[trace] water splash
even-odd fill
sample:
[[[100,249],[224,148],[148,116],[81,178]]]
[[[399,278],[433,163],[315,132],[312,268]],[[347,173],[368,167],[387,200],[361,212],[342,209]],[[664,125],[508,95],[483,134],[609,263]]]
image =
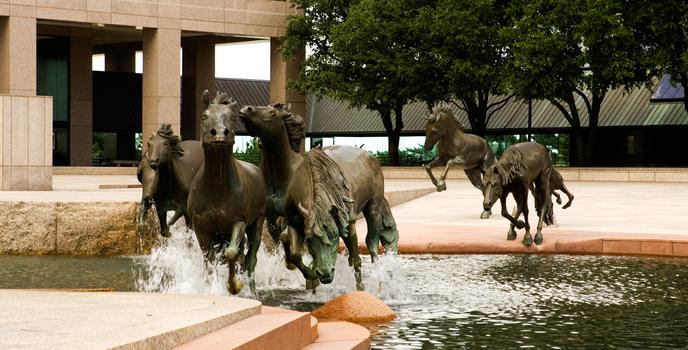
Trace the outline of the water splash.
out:
[[[135,258],[134,270],[136,291],[148,292],[215,295],[228,295],[226,284],[229,269],[217,257],[213,263],[206,262],[193,232],[176,223],[171,229],[171,237],[163,240],[161,245],[153,249],[149,255]],[[305,280],[298,270],[291,271],[286,268],[284,252],[280,245],[271,253],[262,245],[258,252],[256,269],[253,276],[260,296],[275,290],[293,290],[292,297],[308,302],[323,303],[344,293],[356,290],[354,273],[352,268],[348,266],[348,256],[341,254],[337,258],[335,279],[331,284],[319,286],[314,294],[305,290]],[[396,256],[382,256],[372,265],[368,257],[363,257],[363,266],[362,271],[366,290],[388,303],[395,304],[411,302],[404,284],[406,276],[398,268],[402,259]],[[252,297],[247,287],[238,296],[245,297]],[[307,265],[313,259],[306,254],[304,261]],[[244,274],[242,278],[245,286],[248,286],[248,277]]]

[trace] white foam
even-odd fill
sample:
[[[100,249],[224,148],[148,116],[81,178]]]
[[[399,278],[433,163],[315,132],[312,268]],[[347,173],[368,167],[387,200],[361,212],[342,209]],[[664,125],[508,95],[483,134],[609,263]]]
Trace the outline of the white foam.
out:
[[[136,289],[145,292],[176,293],[214,295],[228,295],[226,284],[229,270],[225,264],[220,263],[221,259],[215,259],[215,263],[208,263],[204,258],[193,232],[178,223],[171,228],[171,237],[164,240],[162,245],[153,249],[149,255],[135,258]],[[262,245],[257,254],[257,263],[254,275],[257,289],[261,292],[277,289],[294,290],[295,294],[310,302],[325,302],[344,293],[356,290],[353,268],[349,267],[347,255],[341,254],[337,258],[335,278],[331,284],[318,286],[316,293],[303,293],[305,286],[305,279],[298,270],[291,271],[286,268],[283,249],[279,246],[274,253],[269,252]],[[388,303],[409,303],[409,294],[404,286],[405,277],[399,268],[401,260],[398,256],[381,256],[375,264],[371,264],[368,258],[364,257],[362,272],[364,279],[365,290],[377,296]],[[243,297],[251,297],[247,287],[239,295]],[[303,261],[308,265],[313,259],[306,254]],[[248,286],[248,276],[242,275],[244,285]]]

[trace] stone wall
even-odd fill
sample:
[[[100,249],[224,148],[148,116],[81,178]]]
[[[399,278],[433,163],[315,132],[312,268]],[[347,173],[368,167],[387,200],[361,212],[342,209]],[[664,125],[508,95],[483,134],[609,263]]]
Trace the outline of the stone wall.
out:
[[[135,219],[138,203],[127,202],[0,202],[0,210],[3,214],[0,218],[0,255],[61,255],[104,256],[135,255],[148,252],[158,239],[158,227],[154,212],[150,211],[147,217],[147,229],[140,238],[137,233]]]

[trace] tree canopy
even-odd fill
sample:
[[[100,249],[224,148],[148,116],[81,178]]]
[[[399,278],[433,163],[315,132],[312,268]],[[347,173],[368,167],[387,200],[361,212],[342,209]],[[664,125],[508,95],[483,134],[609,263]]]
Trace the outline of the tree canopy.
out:
[[[642,29],[631,26],[631,12],[623,0],[537,0],[528,2],[514,11],[514,25],[510,31],[512,50],[514,57],[511,73],[511,87],[521,98],[547,99],[556,106],[572,127],[576,148],[576,160],[579,165],[591,164],[594,130],[597,126],[602,103],[608,90],[620,88],[631,89],[650,82],[652,71],[647,49],[642,40]],[[581,99],[589,117],[590,139],[586,139],[581,129],[583,125],[576,99]]]

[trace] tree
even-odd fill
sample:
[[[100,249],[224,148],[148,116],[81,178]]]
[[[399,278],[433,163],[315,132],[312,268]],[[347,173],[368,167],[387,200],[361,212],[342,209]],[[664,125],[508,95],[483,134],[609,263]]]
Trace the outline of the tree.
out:
[[[644,44],[650,48],[651,58],[659,71],[670,75],[672,82],[680,84],[684,91],[684,108],[688,113],[688,2],[684,0],[643,0],[632,2],[637,28],[646,28]]]
[[[466,111],[473,134],[484,135],[490,118],[495,112],[504,107],[513,96],[506,90],[508,63],[511,57],[505,29],[511,22],[507,11],[510,1],[479,0],[440,0],[431,15],[433,24],[430,33],[434,47],[433,51],[438,57],[438,71],[443,72],[445,80],[442,85],[446,86],[446,91],[453,99],[458,108]]]
[[[511,80],[512,89],[523,99],[536,98],[546,99],[556,106],[571,126],[574,146],[572,161],[578,165],[592,165],[592,152],[602,104],[607,91],[623,87],[629,90],[650,82],[651,74],[646,46],[641,41],[642,29],[632,27],[631,15],[623,0],[538,0],[521,4],[515,22],[510,32],[512,36],[512,51],[514,56]],[[577,104],[579,98],[589,117],[589,134],[584,136],[583,123]]]
[[[288,19],[287,31],[282,40],[285,52],[288,56],[304,46],[311,48],[311,54],[305,60],[298,80],[290,82],[290,86],[301,92],[329,96],[336,99],[347,101],[354,107],[364,107],[378,112],[388,136],[390,164],[399,165],[398,145],[403,125],[403,106],[418,96],[431,100],[433,93],[428,93],[432,74],[437,74],[429,62],[433,58],[429,55],[424,55],[423,36],[428,26],[418,21],[419,9],[432,3],[418,0],[364,0],[348,2],[308,0],[298,0],[293,2],[304,14],[300,16],[293,16]]]

